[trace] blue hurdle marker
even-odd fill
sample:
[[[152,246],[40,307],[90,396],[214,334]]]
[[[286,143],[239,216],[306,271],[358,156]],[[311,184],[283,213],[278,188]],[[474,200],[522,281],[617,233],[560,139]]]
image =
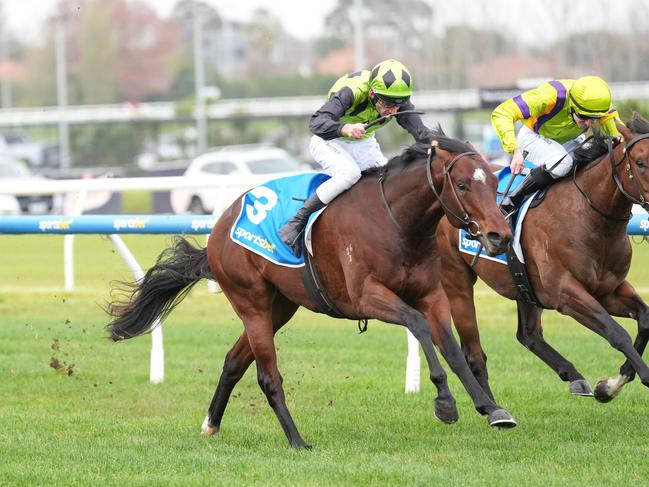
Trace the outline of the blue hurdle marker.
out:
[[[9,234],[209,234],[217,219],[211,215],[91,215],[68,216],[62,215],[47,215],[45,216],[26,216],[4,217],[0,218],[0,233]]]
[[[631,219],[627,227],[627,231],[629,235],[636,235],[645,236],[649,235],[649,214],[634,214]]]

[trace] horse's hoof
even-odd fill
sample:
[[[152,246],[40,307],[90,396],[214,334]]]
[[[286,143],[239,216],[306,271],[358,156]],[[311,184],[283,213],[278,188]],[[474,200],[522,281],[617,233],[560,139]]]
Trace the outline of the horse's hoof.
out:
[[[570,394],[574,395],[583,396],[593,396],[593,392],[591,387],[589,383],[584,379],[575,380],[569,383],[569,390]]]
[[[434,410],[435,417],[444,423],[449,424],[455,423],[459,418],[459,416],[455,401],[453,400],[446,402],[436,400]]]
[[[209,423],[209,416],[206,416],[203,422],[201,427],[201,431],[202,435],[207,436],[213,436],[218,435],[219,431],[219,427],[210,426]]]
[[[488,421],[489,425],[493,427],[504,428],[514,428],[517,424],[515,420],[507,410],[503,409],[498,409],[488,414]]]
[[[603,403],[607,403],[611,401],[615,396],[610,394],[608,386],[608,379],[602,379],[597,382],[594,392],[594,396],[597,401]]]
[[[290,446],[293,448],[303,450],[307,450],[309,451],[313,449],[312,445],[308,444],[301,440],[302,441],[297,442],[293,442]]]

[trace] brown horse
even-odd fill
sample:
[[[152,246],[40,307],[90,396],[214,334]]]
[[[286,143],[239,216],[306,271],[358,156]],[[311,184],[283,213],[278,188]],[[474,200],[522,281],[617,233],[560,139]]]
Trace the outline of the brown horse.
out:
[[[438,396],[435,400],[435,414],[442,422],[451,423],[459,418],[455,403],[433,345],[434,341],[471,396],[477,410],[488,417],[489,424],[504,427],[516,425],[513,418],[487,395],[472,374],[452,333],[447,300],[440,283],[440,264],[434,230],[444,214],[457,226],[467,228],[493,254],[503,251],[512,235],[495,202],[497,182],[482,157],[462,142],[445,136],[440,131],[432,133],[432,144],[412,146],[381,169],[367,174],[351,189],[335,199],[315,223],[312,238],[316,264],[323,284],[336,307],[349,319],[371,318],[406,326],[421,343]],[[299,269],[276,265],[232,242],[229,237],[230,229],[240,213],[241,201],[237,200],[224,213],[214,227],[206,249],[196,248],[181,238],[161,255],[142,281],[134,284],[127,302],[112,302],[108,308],[114,319],[108,326],[113,340],[121,340],[147,332],[158,315],[165,317],[200,278],[215,278],[244,325],[244,332],[226,356],[221,376],[202,428],[204,435],[217,435],[230,393],[252,362],[256,361],[258,382],[286,435],[292,447],[309,448],[300,435],[286,405],[282,379],[277,366],[274,335],[294,314],[300,305],[316,311],[316,305],[302,283]]]
[[[601,138],[595,140],[592,146],[575,154],[577,160],[592,161],[585,168],[551,186],[542,204],[528,211],[523,224],[521,243],[531,284],[539,302],[544,308],[553,309],[571,317],[603,337],[627,358],[618,378],[598,382],[594,397],[603,402],[611,400],[625,383],[632,380],[637,371],[643,384],[649,386],[649,369],[641,357],[649,338],[649,308],[631,285],[625,279],[631,264],[631,248],[626,228],[633,203],[649,206],[649,123],[636,113],[626,126],[617,124],[624,139],[614,150]],[[498,293],[510,299],[517,299],[518,313],[518,340],[554,370],[563,381],[569,381],[571,394],[592,395],[590,385],[568,360],[563,357],[544,340],[541,325],[542,308],[529,304],[520,298],[509,271],[505,265],[482,258],[471,268],[471,256],[458,251],[458,232],[444,219],[436,232],[444,264],[441,280],[450,301],[453,320],[460,337],[463,350],[473,372],[487,393],[493,397],[489,386],[485,355],[480,343],[473,297],[473,287],[478,276]],[[611,316],[632,317],[638,321],[638,334],[634,345],[628,334]]]

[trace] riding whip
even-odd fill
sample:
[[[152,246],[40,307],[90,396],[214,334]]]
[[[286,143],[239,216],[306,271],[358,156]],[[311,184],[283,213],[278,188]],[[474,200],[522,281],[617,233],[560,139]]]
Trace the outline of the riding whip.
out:
[[[390,118],[394,116],[398,116],[408,114],[422,114],[425,112],[413,110],[406,110],[398,112],[393,114],[389,114],[378,118],[363,125],[366,130],[375,125],[382,123]]]

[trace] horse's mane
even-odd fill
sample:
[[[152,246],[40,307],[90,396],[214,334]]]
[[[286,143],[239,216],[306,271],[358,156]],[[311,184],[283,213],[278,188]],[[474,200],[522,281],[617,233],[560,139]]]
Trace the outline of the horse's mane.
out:
[[[414,160],[428,159],[428,151],[431,147],[430,143],[417,142],[406,148],[400,155],[392,157],[388,162],[387,166],[374,168],[367,170],[362,174],[377,174],[382,171],[387,169],[389,171],[406,169]],[[460,153],[474,151],[471,147],[465,143],[457,139],[452,138],[446,135],[439,124],[429,132],[430,141],[437,141],[439,148],[446,151]]]
[[[608,150],[606,140],[610,137],[600,132],[595,134],[589,142],[575,150],[573,158],[578,166],[582,167],[606,154]],[[633,112],[631,119],[625,124],[633,133],[649,133],[649,122],[637,112]]]

